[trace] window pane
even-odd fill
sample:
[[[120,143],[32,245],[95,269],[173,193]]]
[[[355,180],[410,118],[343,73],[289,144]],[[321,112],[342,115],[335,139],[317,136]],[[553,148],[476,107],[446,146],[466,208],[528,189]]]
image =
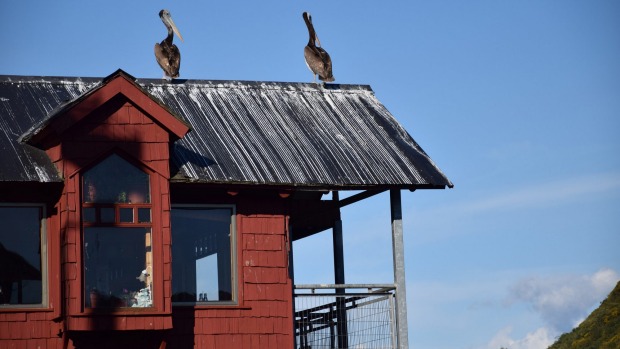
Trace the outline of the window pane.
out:
[[[101,218],[101,222],[104,223],[114,223],[115,221],[115,209],[111,207],[104,207],[100,209]]]
[[[0,206],[0,221],[1,225],[0,234],[0,305],[21,304],[43,304],[42,260],[41,231],[41,207],[4,207]]]
[[[133,221],[133,208],[121,208],[119,209],[120,213],[120,222],[125,223],[132,223]]]
[[[141,223],[147,223],[151,222],[151,209],[149,208],[138,208],[138,222]]]
[[[171,213],[172,235],[172,252],[173,256],[172,267],[174,276],[172,283],[173,292],[172,299],[175,302],[216,301],[233,301],[233,270],[231,234],[232,208],[211,208],[189,207],[187,208],[173,208]]]
[[[152,307],[152,260],[150,228],[86,227],[84,231],[84,264],[85,306],[91,308],[138,307]]]
[[[86,207],[88,208],[83,208],[82,214],[82,218],[84,222],[96,222],[96,208],[92,207]]]
[[[113,154],[85,173],[83,177],[83,201],[90,203],[150,203],[149,184],[149,176],[116,154]]]

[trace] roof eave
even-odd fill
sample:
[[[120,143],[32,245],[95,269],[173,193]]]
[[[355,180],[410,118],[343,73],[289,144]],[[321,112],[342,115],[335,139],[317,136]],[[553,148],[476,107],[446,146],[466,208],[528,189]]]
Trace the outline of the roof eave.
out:
[[[310,183],[265,183],[237,181],[210,181],[173,177],[169,181],[175,184],[204,185],[217,187],[226,186],[233,188],[258,188],[256,187],[270,188],[276,190],[298,190],[321,191],[344,191],[367,190],[388,190],[397,189],[414,191],[420,189],[442,189],[453,188],[452,183],[446,184],[356,184],[352,183],[346,184]]]

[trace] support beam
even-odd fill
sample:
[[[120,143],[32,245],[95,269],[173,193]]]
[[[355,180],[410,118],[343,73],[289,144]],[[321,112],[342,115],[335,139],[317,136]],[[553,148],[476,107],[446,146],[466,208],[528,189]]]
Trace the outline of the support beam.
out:
[[[339,207],[343,207],[357,202],[373,196],[381,193],[387,190],[388,189],[385,189],[381,190],[368,190],[351,196],[346,198],[339,201]]]
[[[334,283],[341,285],[345,284],[344,259],[343,236],[342,222],[340,214],[340,209],[338,209],[338,214],[332,230],[333,234],[334,275]],[[335,293],[342,296],[337,298],[336,307],[337,331],[336,335],[338,348],[348,348],[348,333],[346,307],[344,300],[345,288],[338,288]],[[332,199],[336,204],[337,207],[339,203],[339,193],[334,190]]]
[[[394,189],[390,191],[391,220],[392,228],[393,261],[394,265],[394,281],[396,285],[397,294],[396,315],[396,320],[398,331],[398,349],[408,349],[408,327],[407,316],[405,266],[404,259],[404,241],[403,236],[402,213],[401,194],[400,190]]]
[[[342,222],[340,214],[340,210],[338,208],[338,213],[332,229],[333,235],[333,247],[334,269],[335,284],[345,284],[344,261],[343,236]],[[333,195],[333,200],[336,204],[337,207],[339,203],[339,193],[335,190],[332,195]]]

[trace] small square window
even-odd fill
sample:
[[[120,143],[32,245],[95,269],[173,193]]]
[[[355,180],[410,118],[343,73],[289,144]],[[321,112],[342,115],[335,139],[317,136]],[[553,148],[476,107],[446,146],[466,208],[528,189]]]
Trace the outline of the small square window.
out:
[[[115,209],[111,207],[104,207],[100,209],[101,218],[101,222],[104,223],[114,223],[115,221]]]
[[[151,221],[151,209],[149,208],[138,208],[138,222],[141,223],[150,223]]]
[[[96,208],[92,207],[84,207],[82,213],[82,218],[84,222],[90,222],[88,223],[96,222]]]
[[[120,222],[123,223],[133,223],[134,220],[133,215],[133,208],[120,208]]]

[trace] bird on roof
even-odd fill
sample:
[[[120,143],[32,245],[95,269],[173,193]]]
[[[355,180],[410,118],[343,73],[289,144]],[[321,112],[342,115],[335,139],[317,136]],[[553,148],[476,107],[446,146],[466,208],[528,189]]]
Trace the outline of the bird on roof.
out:
[[[312,16],[307,12],[303,12],[303,18],[309,31],[309,39],[307,44],[304,49],[304,55],[306,64],[313,74],[313,82],[316,82],[316,75],[318,75],[319,79],[325,82],[333,82],[335,79],[332,73],[332,62],[328,53],[321,47],[320,41],[315,31],[312,21]]]
[[[159,65],[163,70],[165,79],[170,80],[179,76],[180,60],[181,60],[179,48],[173,43],[173,37],[175,33],[181,41],[184,41],[178,29],[172,19],[170,12],[163,8],[159,13],[159,16],[167,29],[167,37],[160,43],[156,43],[154,49],[156,59]]]

